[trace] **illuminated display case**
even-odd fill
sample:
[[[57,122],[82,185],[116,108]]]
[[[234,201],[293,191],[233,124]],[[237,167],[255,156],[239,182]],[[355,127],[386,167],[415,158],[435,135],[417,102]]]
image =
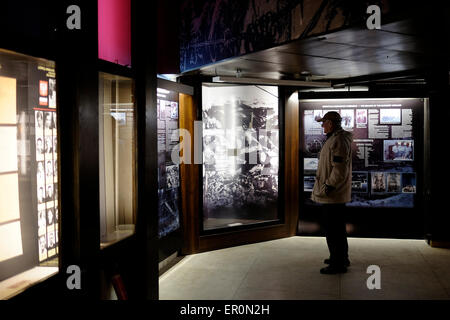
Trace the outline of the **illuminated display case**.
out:
[[[269,86],[203,84],[202,91],[203,149],[203,230],[210,230],[277,221],[278,217],[279,167],[279,109],[278,88]]]
[[[38,281],[48,277],[58,272],[59,234],[59,224],[60,220],[58,182],[58,143],[55,64],[51,61],[23,55],[0,49],[0,222],[0,298],[7,298]]]
[[[105,73],[99,73],[99,142],[100,150],[99,155],[100,181],[100,220],[101,248],[105,247],[132,235],[135,231],[136,211],[136,114],[133,90],[133,79]]]
[[[321,148],[326,139],[321,123],[315,121],[329,111],[338,111],[342,118],[342,128],[353,133],[352,154],[352,201],[346,205],[352,207],[391,208],[414,208],[416,204],[417,185],[417,173],[420,169],[420,163],[417,158],[421,158],[417,148],[420,139],[421,119],[424,106],[424,99],[416,98],[399,98],[395,99],[367,99],[299,100],[302,112],[303,134],[304,191],[306,204],[313,204],[310,197],[314,183]]]

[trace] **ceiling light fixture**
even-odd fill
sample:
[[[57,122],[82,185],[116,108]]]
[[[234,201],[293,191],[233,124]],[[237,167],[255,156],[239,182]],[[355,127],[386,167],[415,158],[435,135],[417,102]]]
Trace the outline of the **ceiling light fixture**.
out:
[[[332,86],[330,82],[309,81],[289,80],[268,79],[258,78],[239,78],[227,76],[217,76],[213,77],[212,81],[216,83],[229,83],[252,84],[270,85],[287,86],[312,87],[317,87],[328,88]]]

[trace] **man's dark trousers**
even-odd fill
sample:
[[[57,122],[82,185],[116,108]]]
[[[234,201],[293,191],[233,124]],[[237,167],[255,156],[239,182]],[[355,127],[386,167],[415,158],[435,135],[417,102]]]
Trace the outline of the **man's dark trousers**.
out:
[[[346,209],[345,204],[322,204],[322,225],[325,229],[326,239],[330,255],[330,265],[339,267],[344,266],[346,260],[348,260],[348,247],[345,218],[345,211]]]

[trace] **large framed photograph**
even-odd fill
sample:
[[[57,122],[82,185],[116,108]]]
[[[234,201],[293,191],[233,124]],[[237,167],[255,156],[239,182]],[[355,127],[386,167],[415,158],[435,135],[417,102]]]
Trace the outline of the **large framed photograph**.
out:
[[[380,124],[391,125],[398,125],[402,123],[401,118],[401,110],[400,108],[396,109],[389,109],[381,108],[380,111]]]
[[[384,140],[384,161],[414,161],[414,140]]]

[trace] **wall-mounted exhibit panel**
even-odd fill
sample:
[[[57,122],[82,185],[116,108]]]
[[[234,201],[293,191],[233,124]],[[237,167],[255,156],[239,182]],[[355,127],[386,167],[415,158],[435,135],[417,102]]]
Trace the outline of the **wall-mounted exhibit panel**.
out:
[[[99,74],[99,142],[100,150],[99,154],[100,182],[100,222],[101,244],[102,248],[132,235],[135,231],[136,211],[136,114],[133,90],[133,79],[104,73]]]
[[[159,238],[166,236],[180,228],[180,170],[179,161],[172,156],[177,153],[177,148],[180,142],[179,125],[179,93],[161,88],[157,88],[157,116],[158,122],[157,127],[158,133],[158,194],[159,234]]]
[[[400,235],[404,232],[394,225],[406,226],[414,224],[419,225],[421,199],[417,196],[424,190],[421,186],[424,156],[422,147],[423,139],[423,119],[425,99],[419,98],[382,98],[377,99],[368,99],[300,100],[301,114],[303,151],[301,160],[303,164],[303,206],[308,209],[315,205],[310,199],[321,150],[326,138],[320,123],[315,121],[329,111],[338,111],[342,118],[342,127],[353,134],[352,153],[352,201],[346,204],[349,214],[358,211],[361,224],[370,225],[369,219],[362,219],[363,211],[384,209],[377,214],[380,220],[373,220],[373,227],[377,221],[381,224],[380,230],[391,225],[391,236],[395,236],[395,227]],[[391,216],[388,224],[382,225],[381,216],[393,210],[399,210],[396,217]],[[409,218],[405,218],[408,211]],[[410,220],[401,222],[402,219]]]
[[[279,181],[279,109],[278,88],[273,86],[203,84],[202,89],[203,152],[203,231],[222,229],[231,227],[277,221],[279,217],[278,203]]]
[[[342,116],[342,128],[353,133],[352,158],[352,200],[347,206],[372,207],[414,207],[417,187],[416,174],[417,176],[416,149],[418,136],[414,127],[414,118],[418,117],[417,112],[423,113],[424,99],[375,99],[372,100],[301,100],[304,134],[304,192],[311,192],[313,186],[321,148],[326,139],[320,123],[315,120],[329,111],[337,111]]]
[[[58,176],[58,144],[56,120],[56,93],[55,64],[51,61],[31,57],[0,49],[0,259],[0,298],[7,298],[30,285],[34,282],[57,272],[59,263],[58,258],[59,231]]]

